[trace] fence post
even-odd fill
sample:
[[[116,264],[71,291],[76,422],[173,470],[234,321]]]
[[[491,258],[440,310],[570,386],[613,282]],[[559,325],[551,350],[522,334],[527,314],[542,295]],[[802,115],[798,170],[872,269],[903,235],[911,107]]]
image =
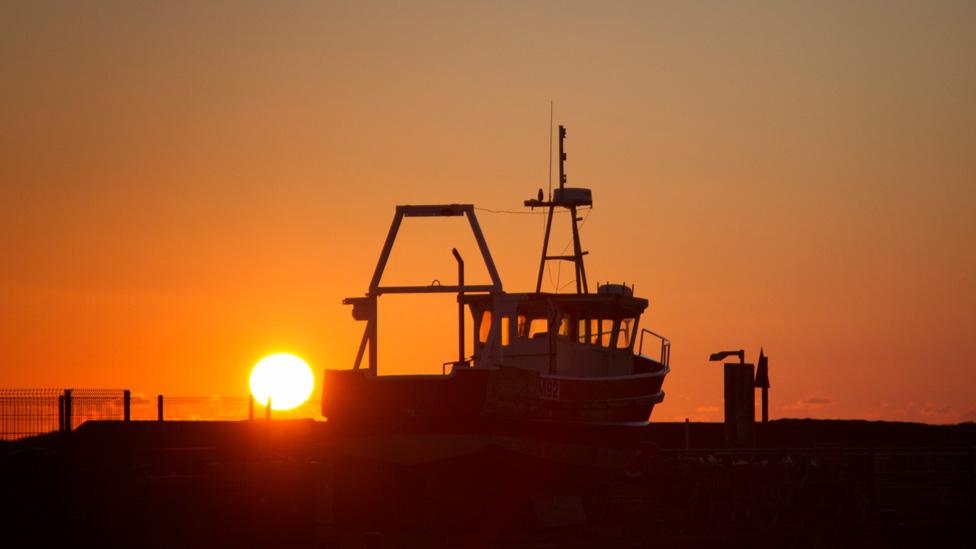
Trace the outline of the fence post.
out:
[[[65,413],[64,399],[64,395],[58,395],[58,421],[59,423],[58,428],[59,432],[63,432],[65,429],[64,413]]]
[[[72,389],[65,389],[63,397],[63,403],[64,409],[63,416],[64,428],[65,432],[70,432],[72,429]]]
[[[970,445],[969,449],[970,473],[971,494],[970,494],[972,502],[976,503],[976,447]]]
[[[123,393],[123,418],[125,422],[129,422],[131,417],[131,394],[130,390],[126,389]]]
[[[157,420],[160,422],[164,421],[164,398],[162,394],[158,394],[157,397]]]

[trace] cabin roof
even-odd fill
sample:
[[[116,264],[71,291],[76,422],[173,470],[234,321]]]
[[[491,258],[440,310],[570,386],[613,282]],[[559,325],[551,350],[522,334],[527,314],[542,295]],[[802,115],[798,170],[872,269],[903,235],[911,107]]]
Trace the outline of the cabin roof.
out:
[[[477,309],[488,308],[497,301],[507,304],[514,304],[516,309],[521,312],[542,312],[548,310],[550,303],[558,309],[572,314],[602,317],[623,317],[640,315],[648,306],[648,299],[624,295],[590,293],[586,294],[564,293],[502,293],[492,294],[465,294],[462,301]]]

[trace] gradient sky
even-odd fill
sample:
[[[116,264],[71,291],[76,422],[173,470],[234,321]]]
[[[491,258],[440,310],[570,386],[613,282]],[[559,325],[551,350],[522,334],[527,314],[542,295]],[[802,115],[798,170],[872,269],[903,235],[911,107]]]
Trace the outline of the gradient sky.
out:
[[[673,340],[672,369],[655,419],[721,419],[721,370],[706,359],[713,350],[745,347],[753,361],[761,345],[770,357],[772,417],[874,418],[936,422],[976,421],[976,220],[976,3],[887,2],[347,3],[5,2],[0,13],[0,386],[113,387],[173,395],[246,395],[249,367],[265,354],[285,350],[304,356],[316,369],[350,367],[362,329],[340,299],[365,292],[396,203],[470,202],[485,208],[515,210],[548,181],[549,100],[555,101],[555,120],[568,126],[569,184],[593,188],[595,205],[582,231],[590,281],[627,281],[652,303],[642,322]],[[380,372],[434,372],[455,354],[454,298],[381,298]],[[475,248],[460,224],[407,225],[387,280],[416,283],[455,278],[450,247],[458,245],[477,279]],[[531,290],[542,236],[542,217],[478,212],[507,290]]]

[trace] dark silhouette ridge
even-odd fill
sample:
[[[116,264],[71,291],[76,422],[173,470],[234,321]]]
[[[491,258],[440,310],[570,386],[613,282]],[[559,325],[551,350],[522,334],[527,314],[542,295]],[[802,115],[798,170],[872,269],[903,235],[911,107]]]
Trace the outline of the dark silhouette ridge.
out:
[[[685,545],[724,543],[877,546],[894,542],[947,541],[967,533],[974,508],[976,425],[933,426],[920,424],[858,421],[775,420],[757,430],[766,447],[749,449],[708,447],[723,442],[722,424],[690,424],[691,449],[683,449],[685,424],[655,423],[636,429],[600,429],[513,422],[486,426],[490,435],[474,437],[453,425],[412,425],[408,422],[351,427],[306,420],[237,422],[88,422],[72,433],[56,433],[0,445],[0,481],[4,487],[0,523],[7,546],[97,545],[108,547],[262,547],[285,546],[360,547],[372,540],[385,547],[640,547],[652,542]],[[575,459],[581,456],[602,455],[599,461]]]

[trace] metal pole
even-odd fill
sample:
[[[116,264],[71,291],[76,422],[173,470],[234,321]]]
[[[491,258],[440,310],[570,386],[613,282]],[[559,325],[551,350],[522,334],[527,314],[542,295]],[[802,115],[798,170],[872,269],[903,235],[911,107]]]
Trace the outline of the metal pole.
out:
[[[164,421],[164,398],[162,394],[158,394],[157,397],[157,420],[161,422]]]
[[[357,353],[354,363],[354,370],[360,369],[361,364],[363,356],[367,347],[367,344],[369,340],[369,332],[368,327],[363,334]]]
[[[72,389],[65,389],[63,397],[64,407],[64,430],[69,433],[72,429]]]
[[[376,305],[376,298],[373,297],[374,306],[372,316],[367,323],[367,329],[369,336],[369,341],[368,345],[369,353],[369,370],[372,375],[378,375],[378,329],[377,325],[378,313]]]
[[[581,247],[577,214],[576,206],[571,206],[570,211],[572,218],[572,230],[574,242],[574,260],[576,267],[576,281],[577,293],[588,294],[588,288],[583,259],[583,252]]]
[[[403,206],[397,206],[395,215],[382,250],[369,287],[369,296],[377,296],[377,290],[394,243],[404,215]]]
[[[131,418],[131,391],[127,389],[123,391],[123,418],[125,422],[129,422]]]
[[[254,420],[254,399],[253,395],[249,397],[248,406],[248,419],[252,421]]]
[[[63,432],[65,429],[64,413],[65,413],[64,399],[64,395],[58,395],[58,414],[59,428],[59,432]]]
[[[690,427],[689,418],[685,418],[684,433],[684,446],[686,450],[690,448]]]
[[[762,423],[764,424],[768,423],[768,387],[761,387],[761,405]]]
[[[554,208],[551,204],[548,209],[546,227],[545,231],[539,270],[537,280],[536,293],[541,292],[541,288],[544,270],[547,259],[547,253],[551,230]]]
[[[456,248],[452,248],[452,253],[456,260],[458,265],[458,325],[459,329],[458,344],[459,348],[458,365],[464,363],[465,359],[465,339],[464,304],[463,300],[464,296],[464,261]]]
[[[492,292],[502,291],[502,283],[481,229],[472,205],[465,206],[465,211],[470,226],[475,238],[493,286]]]

